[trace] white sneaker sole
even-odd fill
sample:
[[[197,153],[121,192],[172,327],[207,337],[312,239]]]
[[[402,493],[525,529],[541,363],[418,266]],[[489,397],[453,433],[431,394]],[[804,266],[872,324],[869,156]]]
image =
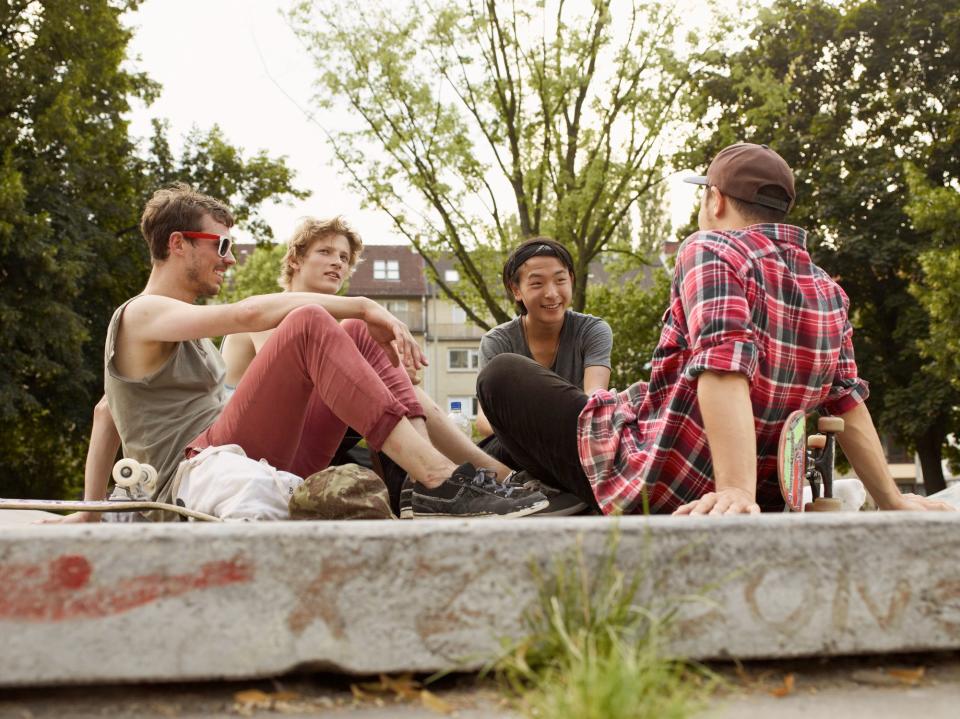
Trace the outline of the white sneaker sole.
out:
[[[491,513],[475,514],[447,514],[435,513],[419,514],[411,508],[409,518],[414,519],[429,519],[433,518],[448,519],[473,518],[516,518],[530,515],[540,511],[549,506],[549,500],[544,499],[529,506],[506,514],[495,514]],[[405,518],[402,511],[401,519]]]

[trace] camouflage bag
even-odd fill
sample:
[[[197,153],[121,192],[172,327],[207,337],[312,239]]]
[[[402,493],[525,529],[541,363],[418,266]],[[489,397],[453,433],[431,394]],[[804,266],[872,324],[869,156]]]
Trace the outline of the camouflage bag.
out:
[[[290,519],[298,520],[382,519],[395,519],[390,508],[388,492],[385,483],[372,471],[354,463],[330,467],[307,477],[295,491],[289,502]]]

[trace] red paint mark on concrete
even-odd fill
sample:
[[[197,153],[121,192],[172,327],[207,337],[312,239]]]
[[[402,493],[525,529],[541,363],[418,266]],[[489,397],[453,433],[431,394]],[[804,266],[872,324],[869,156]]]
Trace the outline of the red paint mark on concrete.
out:
[[[44,565],[0,565],[0,619],[45,622],[103,617],[122,613],[164,598],[180,596],[189,592],[214,588],[250,581],[253,577],[253,566],[242,557],[205,563],[195,573],[177,574],[154,573],[124,579],[108,586],[98,586],[93,579],[94,572],[89,560],[79,555],[63,555]]]

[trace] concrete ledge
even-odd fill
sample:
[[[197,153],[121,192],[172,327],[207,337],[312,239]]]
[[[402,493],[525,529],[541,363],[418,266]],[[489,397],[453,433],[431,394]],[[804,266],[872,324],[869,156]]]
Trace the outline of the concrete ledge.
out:
[[[601,557],[611,529],[620,526],[620,567],[643,573],[641,599],[653,605],[669,596],[705,594],[710,599],[685,605],[677,650],[695,658],[759,658],[960,648],[960,514],[860,514],[856,515],[784,515],[719,519],[657,518],[590,518],[458,521],[56,526],[4,526],[0,532],[0,682],[2,686],[243,678],[276,675],[304,667],[361,673],[477,668],[498,646],[498,638],[519,635],[523,610],[535,596],[530,560],[547,563],[581,541],[588,559]]]

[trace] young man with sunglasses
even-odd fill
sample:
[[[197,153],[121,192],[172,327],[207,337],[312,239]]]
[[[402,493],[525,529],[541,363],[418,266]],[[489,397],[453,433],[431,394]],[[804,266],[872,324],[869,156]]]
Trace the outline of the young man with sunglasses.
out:
[[[344,423],[358,430],[373,449],[386,453],[420,483],[430,487],[445,487],[451,516],[521,516],[538,511],[549,504],[541,493],[507,491],[471,464],[455,465],[418,433],[407,417],[407,409],[389,390],[337,321],[349,318],[360,319],[394,365],[406,363],[417,369],[426,363],[422,352],[406,326],[381,306],[366,298],[299,292],[256,296],[231,304],[197,305],[197,299],[217,295],[234,260],[229,234],[234,221],[227,206],[180,183],[155,193],[144,210],[140,227],[151,252],[152,271],[143,292],[120,305],[110,321],[105,348],[105,397],[96,410],[103,421],[96,422],[86,466],[85,499],[103,499],[112,459],[122,441],[124,456],[152,464],[159,472],[156,500],[172,502],[172,478],[180,462],[209,446],[237,444],[253,459],[264,459],[276,468],[288,471],[302,442],[305,418],[312,398],[316,396]],[[229,404],[224,386],[224,361],[208,337],[277,328],[251,364]],[[95,521],[98,517],[78,512],[69,521]]]
[[[795,199],[794,175],[785,161],[768,146],[741,142],[721,150],[704,175],[687,180],[704,186],[698,220],[700,231],[687,238],[678,251],[669,307],[664,315],[660,340],[653,356],[650,382],[638,382],[621,392],[601,390],[589,395],[523,356],[506,354],[493,358],[478,377],[478,395],[484,412],[516,464],[606,513],[734,514],[783,509],[775,465],[779,433],[790,412],[818,410],[843,417],[846,427],[838,437],[845,454],[881,509],[950,510],[946,503],[900,493],[889,472],[877,433],[864,403],[869,390],[856,371],[847,298],[841,287],[810,259],[805,231],[784,221]],[[523,372],[524,383],[513,380]]]

